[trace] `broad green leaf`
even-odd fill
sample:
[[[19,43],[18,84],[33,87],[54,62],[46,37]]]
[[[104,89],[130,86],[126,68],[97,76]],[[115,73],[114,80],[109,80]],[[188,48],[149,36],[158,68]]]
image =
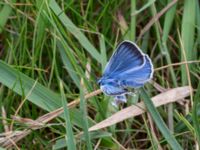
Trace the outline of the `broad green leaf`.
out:
[[[32,79],[26,75],[20,72],[13,68],[12,67],[1,60],[0,61],[0,83],[1,83],[10,89],[14,91],[18,94],[22,96],[26,96],[31,90],[35,82],[36,81]],[[61,99],[59,95],[53,92],[42,85],[38,83],[37,83],[30,94],[29,95],[27,99],[39,107],[45,110],[50,111],[54,110],[57,108],[61,107]]]

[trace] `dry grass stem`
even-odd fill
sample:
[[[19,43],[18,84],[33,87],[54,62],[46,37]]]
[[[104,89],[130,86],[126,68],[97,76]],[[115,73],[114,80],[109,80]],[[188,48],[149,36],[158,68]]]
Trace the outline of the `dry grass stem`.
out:
[[[137,41],[139,41],[142,37],[151,27],[163,14],[164,16],[165,11],[166,13],[167,11],[168,10],[174,5],[177,3],[177,0],[174,0],[171,2],[164,8],[151,19],[148,23],[141,31]]]
[[[113,125],[126,119],[131,118],[142,114],[147,111],[143,102],[141,102],[134,105],[130,106],[116,113],[110,117],[95,125],[90,128],[89,131],[93,131],[97,130]],[[188,86],[184,86],[186,87],[180,87],[169,90],[156,96],[152,98],[152,100],[156,108],[157,107],[170,103],[175,102],[188,96],[189,96],[190,92],[190,87]]]

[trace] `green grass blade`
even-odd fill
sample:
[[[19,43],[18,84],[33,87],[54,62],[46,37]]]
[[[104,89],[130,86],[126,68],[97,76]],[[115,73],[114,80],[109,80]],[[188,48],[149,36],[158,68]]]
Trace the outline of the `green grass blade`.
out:
[[[13,8],[8,4],[5,4],[1,10],[0,13],[0,34],[2,32],[7,21],[9,16],[10,16],[11,13]],[[10,2],[14,2],[13,3],[17,0],[13,0]]]
[[[177,112],[175,113],[174,113],[176,118],[179,118],[176,120],[179,120],[174,129],[175,134],[176,133],[179,133],[188,131],[187,128],[185,121],[178,119],[180,118],[178,114],[177,116],[178,112]],[[188,121],[191,125],[192,121],[192,117],[191,114],[187,114],[189,115],[184,116],[185,120],[187,120],[187,123]]]
[[[146,3],[145,4],[145,5],[140,8],[141,9],[134,11],[136,12],[131,14],[133,15],[136,15],[140,13],[146,9],[153,4],[156,0],[150,0]]]
[[[74,53],[72,49],[68,44],[65,39],[64,35],[65,31],[63,27],[56,19],[54,20],[53,21],[53,16],[48,16],[47,13],[44,13],[44,15],[48,18],[49,22],[51,22],[52,25],[56,30],[58,34],[59,37],[60,35],[60,40],[56,40],[56,44],[58,48],[58,50],[62,59],[62,63],[63,63],[65,68],[68,72],[70,76],[74,82],[77,87],[81,86],[79,85],[80,81],[79,76],[81,76],[84,74],[81,71],[82,69],[79,64],[79,63],[74,55]]]
[[[177,112],[176,113],[176,119],[182,122],[182,125],[177,128],[176,126],[176,132],[178,128],[179,132],[181,128],[179,127],[184,127],[181,132],[188,132],[188,131],[192,133],[193,135],[195,130],[194,131],[194,127],[192,121],[192,117],[190,114],[188,118],[187,116],[189,115],[186,115],[186,116]],[[185,126],[182,126],[183,125]]]
[[[168,36],[169,34],[170,25],[171,25],[173,20],[172,19],[168,20],[168,14],[165,18],[165,22],[169,21],[169,22],[164,24],[164,29],[162,39],[161,41],[161,34],[159,30],[159,22],[156,22],[154,26],[155,28],[156,36],[158,41],[158,45],[160,49],[160,50],[165,57],[168,64],[171,64],[172,63],[170,55],[170,53],[167,46],[166,41],[165,41]],[[172,67],[168,68],[170,69],[170,73],[173,81],[174,86],[177,87],[176,77],[174,71]],[[150,8],[152,13],[154,17],[157,13],[156,8],[154,3]],[[162,41],[163,39],[164,41]]]
[[[60,87],[61,95],[62,103],[64,111],[64,118],[66,123],[65,128],[66,128],[66,132],[67,132],[65,137],[66,139],[67,145],[69,150],[76,150],[75,140],[73,132],[72,125],[70,117],[69,111],[67,107],[67,100],[66,100],[64,91],[62,81],[60,81]]]
[[[94,58],[99,62],[101,62],[101,57],[99,53],[95,47],[91,44],[85,35],[81,32],[79,28],[77,28],[71,20],[64,14],[62,10],[59,6],[55,0],[51,0],[49,5],[52,10],[60,20],[62,23],[68,30],[70,32],[74,35],[83,47],[90,53],[93,58]]]
[[[162,37],[162,45],[165,56],[166,59],[168,64],[170,64],[172,63],[170,54],[171,54],[169,50],[167,42],[169,34],[169,33],[172,28],[171,28],[174,21],[174,20],[176,13],[176,9],[177,3],[173,5],[167,12],[165,16],[164,25],[164,27]],[[172,131],[174,131],[174,127],[173,114],[173,104],[169,104],[168,107],[168,119],[169,129]],[[177,79],[173,68],[171,67],[169,67],[169,69],[173,83],[174,87],[176,87],[178,86],[177,81]],[[173,0],[168,0],[168,5],[171,1]]]
[[[172,24],[174,20],[176,13],[176,11],[177,3],[173,5],[167,12],[165,16],[164,25],[162,38],[162,42],[165,42],[166,44],[169,35],[170,29],[171,31]],[[169,3],[173,0],[168,0],[168,4]]]
[[[105,43],[104,37],[102,34],[100,37],[100,46],[101,54],[101,58],[102,72],[103,72],[105,67],[107,63],[107,57]]]
[[[197,34],[197,38],[195,43],[197,44],[195,46],[194,49],[199,49],[196,47],[200,45],[200,2],[198,1],[196,1],[196,22]],[[197,51],[194,51],[194,52],[193,56],[197,56]]]
[[[78,88],[79,86],[80,88],[80,80],[70,60],[69,61],[69,57],[67,55],[65,50],[70,49],[68,46],[65,48],[64,47],[59,40],[58,42],[57,40],[58,49],[60,53],[61,59],[62,57],[62,61],[64,65],[64,66],[68,72],[70,76]]]
[[[136,15],[131,15],[131,19],[130,30],[130,39],[131,41],[135,41],[136,33]],[[131,14],[134,14],[136,10],[136,0],[131,0]]]
[[[199,146],[200,144],[200,123],[199,118],[198,111],[200,107],[200,98],[199,100],[200,96],[200,82],[198,85],[196,94],[194,96],[194,101],[192,114],[193,124],[195,131],[196,136],[198,143]]]
[[[81,119],[82,117],[82,121],[83,127],[84,135],[87,147],[87,150],[92,150],[92,147],[90,135],[88,129],[89,128],[88,125],[87,113],[87,109],[86,106],[87,108],[86,102],[84,98],[84,88],[80,88],[80,110],[82,115]],[[84,87],[83,85],[82,87]]]
[[[172,148],[172,149],[177,150],[182,150],[182,148],[177,141],[173,135],[172,136],[169,130],[162,119],[158,112],[154,106],[151,100],[146,92],[144,88],[141,88],[141,96],[144,102],[146,107],[151,115],[155,123],[159,129],[162,134],[165,138]]]
[[[181,37],[183,45],[183,47],[181,51],[181,57],[183,62],[185,60],[183,52],[185,52],[187,61],[189,60],[193,60],[193,56],[192,58],[193,52],[194,39],[195,21],[195,13],[196,11],[195,0],[185,0],[184,3],[184,9],[182,22],[181,33]],[[188,83],[187,75],[186,70],[186,68],[184,64],[181,69],[182,80],[182,84],[185,85]]]
[[[6,86],[10,89],[14,91],[18,94],[22,96],[26,96],[33,86],[35,82],[35,81],[24,74],[14,69],[2,61],[0,59],[0,83],[1,83]],[[35,87],[30,94],[27,99],[39,107],[45,110],[50,111],[54,110],[57,108],[61,107],[61,101],[60,96],[54,93],[53,92],[42,85],[38,83],[35,86]]]

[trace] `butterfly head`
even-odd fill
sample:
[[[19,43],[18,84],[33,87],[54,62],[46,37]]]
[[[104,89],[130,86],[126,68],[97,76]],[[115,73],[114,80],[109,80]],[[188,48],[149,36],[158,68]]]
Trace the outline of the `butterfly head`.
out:
[[[104,76],[100,78],[97,82],[100,86],[103,86],[107,84],[107,80]]]

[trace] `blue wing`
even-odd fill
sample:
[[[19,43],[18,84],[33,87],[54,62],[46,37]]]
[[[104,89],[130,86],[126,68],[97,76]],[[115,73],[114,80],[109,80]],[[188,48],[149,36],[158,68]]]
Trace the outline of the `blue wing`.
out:
[[[152,63],[150,59],[146,54],[144,57],[145,58],[145,62],[143,66],[139,69],[137,70],[127,70],[127,71],[117,75],[116,78],[120,81],[120,85],[123,87],[130,87],[135,88],[143,86],[144,84],[152,78],[153,72],[153,67]]]
[[[123,72],[131,69],[135,70],[140,69],[142,65],[143,65],[145,60],[144,59],[144,55],[138,47],[133,43],[129,41],[125,41],[120,44],[119,45],[116,50],[112,56],[110,60],[107,64],[105,68],[103,76],[107,76],[112,77],[118,74],[123,73]]]

